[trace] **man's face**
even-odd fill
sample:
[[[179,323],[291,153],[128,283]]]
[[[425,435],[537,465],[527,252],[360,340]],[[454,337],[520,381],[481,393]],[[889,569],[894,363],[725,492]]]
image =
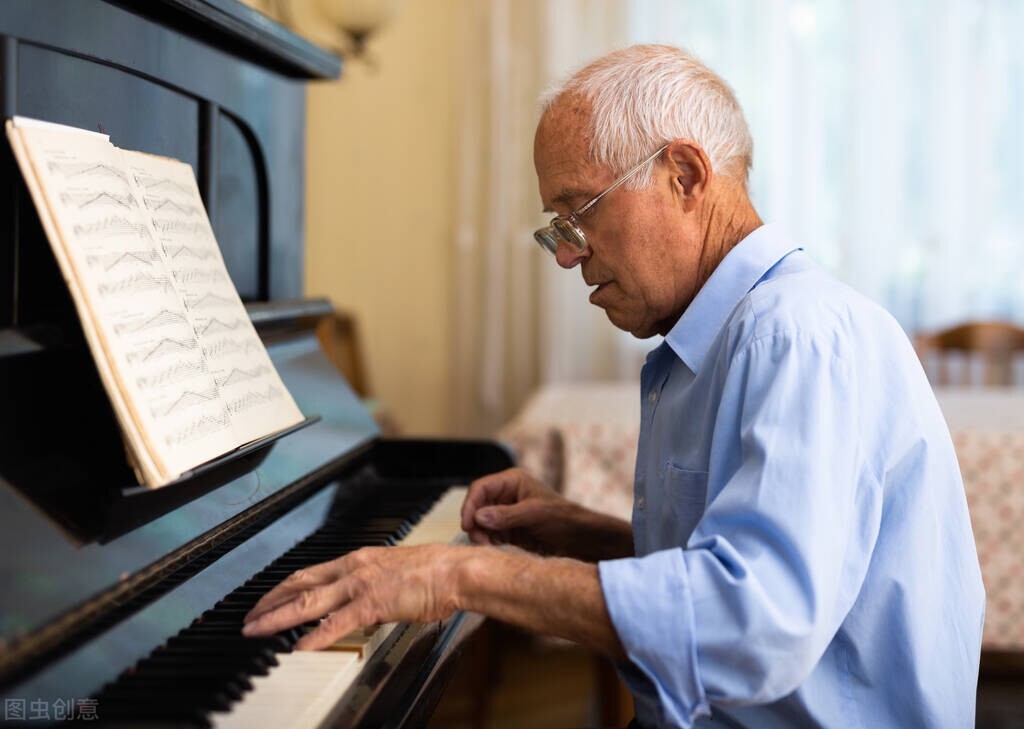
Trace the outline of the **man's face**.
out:
[[[612,324],[641,338],[667,333],[692,300],[698,287],[698,270],[702,247],[696,213],[686,212],[681,191],[663,157],[652,163],[655,184],[642,190],[618,188],[605,197],[579,219],[589,246],[582,254],[561,244],[557,256],[559,264],[569,269],[579,263],[586,284],[598,287],[590,294],[590,302],[604,309]],[[589,163],[588,114],[571,100],[561,99],[542,119],[535,137],[534,158],[544,209],[565,215],[581,206],[616,180],[609,170]]]

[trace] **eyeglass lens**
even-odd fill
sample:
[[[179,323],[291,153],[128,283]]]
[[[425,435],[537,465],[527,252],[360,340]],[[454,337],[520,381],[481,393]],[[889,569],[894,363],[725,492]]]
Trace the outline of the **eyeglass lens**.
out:
[[[559,239],[559,237],[552,226],[548,226],[538,230],[534,234],[535,240],[547,251],[553,255],[556,255]]]
[[[552,225],[564,241],[574,248],[579,251],[583,251],[587,246],[585,238],[582,232],[570,219],[559,217],[552,220]]]

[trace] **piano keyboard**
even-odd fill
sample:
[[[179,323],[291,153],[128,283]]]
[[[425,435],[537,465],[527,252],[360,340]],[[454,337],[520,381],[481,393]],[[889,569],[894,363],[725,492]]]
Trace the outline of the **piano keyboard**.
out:
[[[450,488],[437,500],[437,492],[391,500],[359,518],[356,530],[351,514],[328,518],[324,525],[216,604],[193,623],[103,689],[97,696],[98,715],[107,723],[133,724],[153,719],[174,721],[176,726],[258,729],[262,727],[314,728],[323,725],[375,651],[396,627],[392,624],[356,632],[323,651],[291,651],[303,633],[316,626],[315,621],[262,639],[241,637],[242,619],[261,596],[295,570],[328,560],[364,546],[407,545],[450,542],[461,535],[460,511],[466,488]]]

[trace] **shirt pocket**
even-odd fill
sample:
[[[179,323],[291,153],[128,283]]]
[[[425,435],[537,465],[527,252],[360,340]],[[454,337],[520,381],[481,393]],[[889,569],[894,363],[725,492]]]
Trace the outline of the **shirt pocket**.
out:
[[[708,472],[682,469],[670,463],[666,466],[665,479],[665,495],[669,505],[665,512],[673,522],[666,531],[673,535],[675,544],[666,546],[684,546],[702,517],[706,508]]]

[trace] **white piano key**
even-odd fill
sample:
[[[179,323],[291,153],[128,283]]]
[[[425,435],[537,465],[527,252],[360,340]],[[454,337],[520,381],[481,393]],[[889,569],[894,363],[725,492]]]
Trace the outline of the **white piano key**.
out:
[[[253,689],[244,695],[243,699],[231,707],[230,713],[214,713],[213,725],[219,729],[256,729],[260,727],[292,727],[296,729],[313,729],[320,726],[327,717],[334,703],[354,680],[364,662],[357,653],[345,651],[298,651],[277,656],[279,663],[269,675],[252,678]]]
[[[461,508],[467,492],[467,487],[451,487],[434,505],[430,511],[417,523],[406,537],[400,542],[401,546],[411,546],[432,543],[449,543],[465,536],[461,529]]]
[[[216,712],[211,716],[215,729],[260,729],[264,728],[317,729],[322,726],[342,695],[356,679],[368,660],[397,625],[390,623],[371,628],[354,631],[324,651],[299,651],[278,655],[279,665],[271,669],[269,675],[252,677],[253,689],[245,694],[228,712]],[[447,543],[466,539],[461,529],[461,507],[467,491],[466,487],[453,487],[447,491],[399,544],[405,546],[433,543]]]
[[[373,654],[394,629],[398,623],[389,623],[356,630],[341,638],[326,650],[354,652],[362,658],[368,657]]]

